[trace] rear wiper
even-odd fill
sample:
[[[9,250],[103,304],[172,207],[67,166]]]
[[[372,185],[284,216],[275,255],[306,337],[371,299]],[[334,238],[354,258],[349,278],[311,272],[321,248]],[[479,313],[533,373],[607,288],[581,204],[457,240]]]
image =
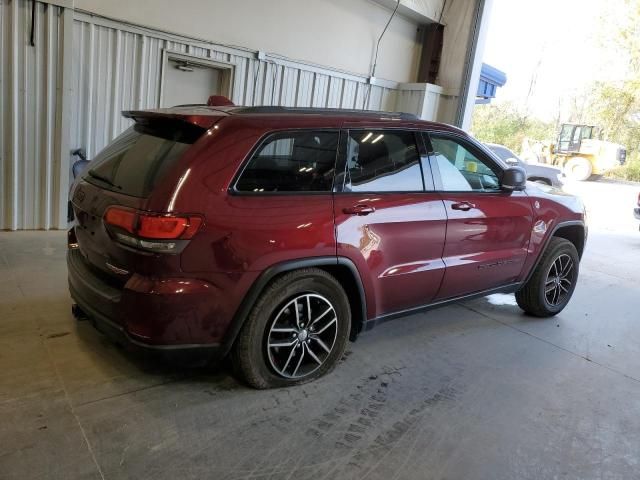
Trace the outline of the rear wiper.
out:
[[[116,188],[121,189],[122,187],[114,183],[113,182],[113,181],[108,178],[97,173],[92,169],[88,171],[88,173],[91,177],[101,181],[108,184],[109,185]]]

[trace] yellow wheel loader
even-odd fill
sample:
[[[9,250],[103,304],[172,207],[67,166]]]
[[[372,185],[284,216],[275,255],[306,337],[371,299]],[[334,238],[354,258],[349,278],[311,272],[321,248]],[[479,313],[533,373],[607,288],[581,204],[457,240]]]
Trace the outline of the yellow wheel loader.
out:
[[[545,161],[562,169],[568,177],[580,181],[584,181],[592,177],[598,177],[610,170],[625,163],[626,159],[626,148],[621,145],[602,140],[598,127],[592,125],[572,124],[563,124],[556,143],[549,148],[549,153],[545,157]]]

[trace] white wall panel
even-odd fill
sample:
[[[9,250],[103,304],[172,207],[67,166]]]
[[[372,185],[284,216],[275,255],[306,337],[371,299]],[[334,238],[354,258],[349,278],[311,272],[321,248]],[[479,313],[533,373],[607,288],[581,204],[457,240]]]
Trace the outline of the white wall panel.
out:
[[[0,225],[1,229],[48,229],[59,225],[61,216],[58,193],[67,183],[60,175],[60,160],[56,147],[56,113],[58,105],[62,30],[62,8],[36,3],[34,31],[35,46],[30,45],[31,15],[31,3],[23,0],[0,0]]]
[[[324,65],[365,76],[371,71],[377,40],[395,6],[395,0],[386,0],[384,7],[369,0],[180,0],[73,0],[77,9],[162,31],[170,32],[214,43],[223,43],[230,46],[238,45],[245,50],[259,49],[317,65]],[[442,9],[442,0],[403,0],[398,13],[387,29],[378,60],[376,77],[403,82],[414,80],[416,76],[422,36],[417,32],[418,26],[437,18]],[[417,19],[403,13],[411,12],[422,13]],[[457,3],[467,3],[471,0],[458,0]]]
[[[77,12],[74,28],[74,71],[76,91],[74,97],[73,147],[85,148],[90,159],[115,136],[128,126],[129,122],[121,117],[121,110],[140,108],[157,108],[159,103],[163,50],[234,65],[232,102],[242,105],[271,105],[304,107],[363,108],[369,87],[371,91],[366,107],[372,110],[393,110],[395,98],[392,89],[366,85],[364,78],[272,57],[259,61],[252,52],[220,46],[147,29],[143,29]]]

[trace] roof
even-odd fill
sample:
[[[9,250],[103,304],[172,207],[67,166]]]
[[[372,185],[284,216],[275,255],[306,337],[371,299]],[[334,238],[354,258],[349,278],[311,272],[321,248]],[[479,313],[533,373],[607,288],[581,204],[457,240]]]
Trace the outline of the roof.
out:
[[[269,106],[211,106],[196,104],[192,104],[152,110],[123,111],[123,116],[139,121],[145,118],[162,117],[188,122],[206,129],[210,128],[224,117],[255,119],[275,121],[282,125],[300,122],[310,126],[317,123],[327,127],[333,122],[340,125],[359,122],[374,123],[383,127],[400,126],[399,121],[404,126],[434,126],[441,130],[459,131],[457,128],[449,125],[421,120],[416,115],[402,112],[391,112],[347,109]]]
[[[482,63],[480,78],[485,80],[499,87],[505,86],[507,79],[506,73],[486,63]]]
[[[329,108],[288,107],[276,106],[256,106],[252,107],[240,107],[230,108],[226,113],[237,114],[276,114],[321,115],[350,116],[355,116],[367,118],[373,117],[398,118],[404,120],[420,120],[417,116],[413,114],[401,112],[391,112],[364,110]]]
[[[350,109],[330,108],[294,107],[278,106],[210,106],[203,104],[186,104],[169,108],[152,110],[159,113],[181,113],[186,111],[206,115],[218,115],[221,113],[228,115],[271,114],[284,115],[284,114],[307,115],[356,116],[366,118],[377,118],[381,117],[388,118],[398,118],[404,120],[420,120],[415,114],[400,112],[394,112]]]
[[[476,103],[489,103],[492,98],[494,98],[498,87],[501,87],[505,85],[507,80],[506,74],[500,70],[488,64],[484,63],[483,62],[481,70],[476,97]]]

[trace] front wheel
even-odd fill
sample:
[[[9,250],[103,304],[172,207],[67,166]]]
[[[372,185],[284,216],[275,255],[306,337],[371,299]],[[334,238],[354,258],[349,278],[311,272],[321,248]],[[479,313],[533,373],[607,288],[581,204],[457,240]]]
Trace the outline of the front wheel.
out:
[[[567,240],[559,237],[553,237],[528,282],[516,294],[517,303],[525,312],[538,317],[548,317],[556,315],[564,309],[571,298],[577,282],[579,270],[579,257],[575,246]]]
[[[351,316],[348,298],[340,284],[332,275],[320,269],[310,268],[290,272],[275,280],[262,294],[254,306],[241,331],[232,352],[232,362],[237,371],[248,384],[256,388],[282,387],[311,381],[327,373],[334,368],[344,353],[350,330]]]
[[[565,173],[568,177],[578,181],[586,181],[591,177],[593,169],[591,162],[587,158],[581,157],[572,157],[567,163],[565,167]]]

